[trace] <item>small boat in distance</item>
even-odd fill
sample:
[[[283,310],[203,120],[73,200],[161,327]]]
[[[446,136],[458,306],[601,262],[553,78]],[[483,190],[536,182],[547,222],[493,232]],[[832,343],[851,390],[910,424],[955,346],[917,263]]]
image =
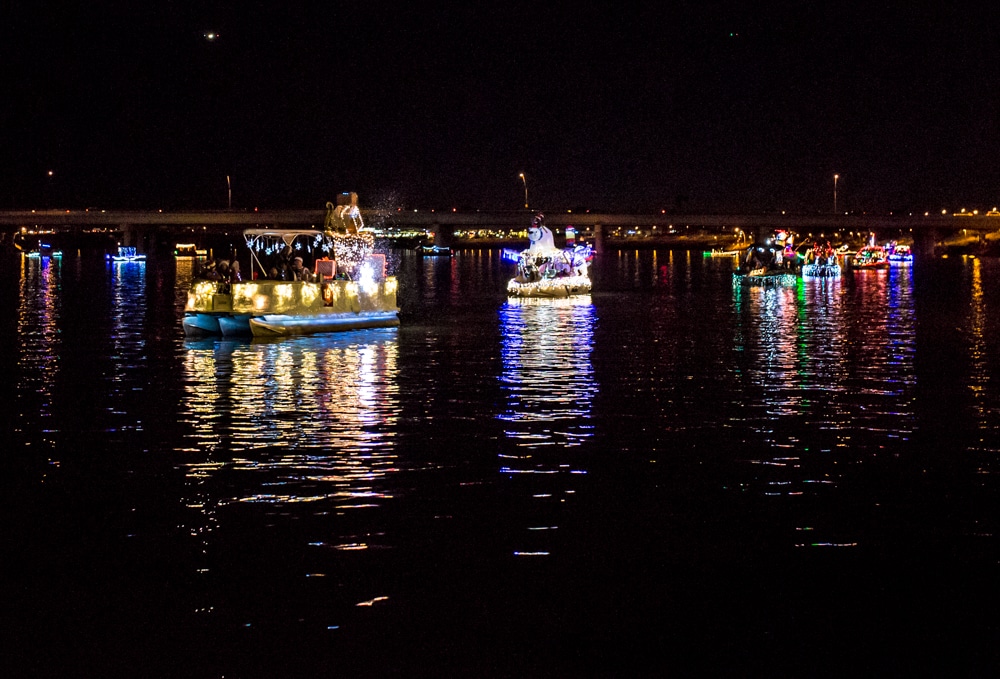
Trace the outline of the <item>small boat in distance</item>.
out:
[[[109,253],[105,256],[107,261],[116,262],[136,262],[145,261],[147,255],[143,254],[137,253],[136,248],[131,246],[119,246],[118,249],[117,254],[113,255]]]
[[[889,265],[886,249],[876,244],[874,232],[870,236],[869,243],[857,251],[850,261],[850,268],[856,270],[868,270],[887,269]]]
[[[775,238],[756,243],[750,246],[733,274],[733,286],[795,286],[799,280],[797,268],[798,260],[791,242],[784,233],[780,232]]]
[[[703,256],[708,257],[730,257],[742,255],[747,249],[751,245],[746,238],[746,234],[742,230],[738,230],[738,236],[734,242],[732,242],[729,248],[715,248],[703,252]]]
[[[452,256],[453,252],[450,247],[435,245],[419,245],[414,249],[420,254],[424,256]]]
[[[851,269],[858,270],[868,270],[887,269],[889,264],[886,253],[884,248],[880,246],[865,246],[851,258]]]
[[[28,254],[29,258],[47,259],[48,258],[61,258],[63,254],[61,250],[54,248],[51,244],[40,241],[37,249],[31,250]]]
[[[902,265],[911,264],[913,260],[913,255],[910,246],[896,243],[894,240],[886,246],[887,254],[887,258],[890,265]]]
[[[176,243],[174,253],[177,258],[190,258],[207,256],[207,250],[197,248],[196,244],[190,243]]]
[[[802,269],[802,274],[804,278],[810,277],[815,278],[836,278],[841,276],[842,272],[836,252],[830,244],[820,245],[817,241],[806,254]]]
[[[387,275],[385,254],[373,253],[374,237],[370,230],[365,229],[356,202],[356,194],[345,194],[351,197],[350,202],[336,205],[327,202],[327,216],[324,230],[306,229],[246,229],[244,237],[250,251],[252,270],[250,280],[243,280],[236,267],[220,262],[193,282],[189,292],[182,323],[186,336],[210,334],[274,337],[399,326],[396,277]]]
[[[592,291],[588,268],[593,255],[591,245],[574,245],[564,248],[556,248],[551,230],[544,223],[544,215],[539,212],[534,217],[528,231],[530,245],[527,249],[520,252],[507,249],[503,250],[503,259],[517,263],[517,274],[508,281],[507,291],[509,296],[533,298],[561,298],[579,295],[588,295]]]

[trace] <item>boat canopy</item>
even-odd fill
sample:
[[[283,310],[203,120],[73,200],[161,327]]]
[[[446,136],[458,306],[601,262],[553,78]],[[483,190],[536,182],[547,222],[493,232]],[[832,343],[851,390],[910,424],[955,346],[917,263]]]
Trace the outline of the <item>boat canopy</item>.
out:
[[[286,244],[290,244],[298,237],[303,237],[313,238],[324,235],[323,231],[316,229],[292,229],[270,228],[252,228],[244,230],[244,237],[249,241],[260,238],[269,239],[280,239]]]

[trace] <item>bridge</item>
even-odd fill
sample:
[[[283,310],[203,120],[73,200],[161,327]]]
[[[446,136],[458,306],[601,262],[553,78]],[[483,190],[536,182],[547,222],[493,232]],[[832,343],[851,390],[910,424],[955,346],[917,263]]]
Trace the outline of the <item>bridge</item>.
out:
[[[761,235],[780,229],[804,233],[842,233],[911,234],[917,255],[932,252],[944,239],[963,233],[983,238],[986,234],[1000,230],[1000,212],[992,210],[983,214],[968,212],[945,214],[800,214],[782,213],[744,214],[679,214],[664,212],[618,214],[564,211],[546,211],[546,224],[561,230],[568,226],[590,230],[598,246],[606,235],[618,229],[657,229],[665,235],[671,229],[703,229],[720,233],[741,230],[748,234]],[[265,210],[202,210],[180,211],[148,210],[18,210],[0,211],[0,230],[6,234],[39,230],[68,231],[101,228],[120,232],[123,243],[146,251],[159,242],[175,241],[189,234],[222,235],[254,226],[304,227],[324,225],[326,207]],[[389,231],[425,230],[436,233],[439,242],[447,242],[453,232],[463,230],[526,230],[534,211],[524,210],[494,211],[381,210],[361,208],[364,223]]]

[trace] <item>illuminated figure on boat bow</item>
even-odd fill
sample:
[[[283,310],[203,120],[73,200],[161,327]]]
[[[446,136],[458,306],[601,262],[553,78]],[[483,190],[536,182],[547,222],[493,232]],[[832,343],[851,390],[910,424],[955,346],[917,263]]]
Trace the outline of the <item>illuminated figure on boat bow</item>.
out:
[[[517,263],[517,275],[508,282],[508,294],[512,296],[545,298],[564,297],[590,294],[591,282],[589,276],[589,263],[593,256],[590,244],[561,248],[555,247],[553,233],[544,223],[544,214],[537,213],[528,231],[530,245],[528,249],[520,252],[504,249],[503,258]]]

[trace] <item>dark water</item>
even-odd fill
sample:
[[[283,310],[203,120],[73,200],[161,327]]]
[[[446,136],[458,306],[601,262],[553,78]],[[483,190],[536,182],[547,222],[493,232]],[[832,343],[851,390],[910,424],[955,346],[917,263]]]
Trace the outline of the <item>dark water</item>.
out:
[[[732,288],[729,261],[681,251],[612,252],[596,260],[592,300],[510,304],[503,291],[511,271],[495,251],[481,250],[445,259],[393,255],[400,282],[401,327],[276,341],[185,341],[179,325],[191,261],[112,265],[83,256],[47,263],[7,256],[0,280],[5,566],[5,663],[13,676],[256,677],[311,676],[902,676],[986,676],[999,671],[1000,262],[957,257],[769,290]]]

